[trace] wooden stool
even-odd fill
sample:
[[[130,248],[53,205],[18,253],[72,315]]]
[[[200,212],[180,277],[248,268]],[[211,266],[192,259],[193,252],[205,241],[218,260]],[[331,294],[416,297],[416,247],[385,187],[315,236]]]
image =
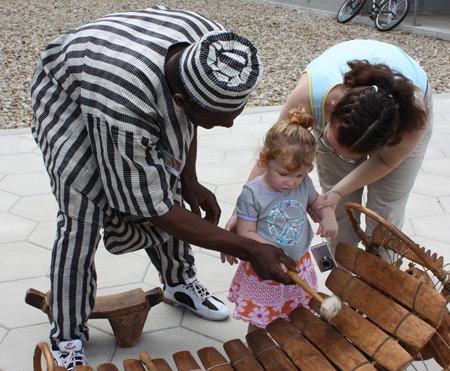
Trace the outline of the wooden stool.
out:
[[[159,287],[145,292],[140,288],[117,294],[97,297],[95,301],[95,305],[89,319],[102,318],[108,320],[113,330],[118,346],[122,348],[131,347],[135,346],[138,342],[144,326],[149,310],[154,306],[163,301],[163,292]],[[53,320],[50,311],[49,300],[50,292],[44,293],[30,287],[26,294],[25,302],[30,305],[39,309],[46,313],[51,323]]]

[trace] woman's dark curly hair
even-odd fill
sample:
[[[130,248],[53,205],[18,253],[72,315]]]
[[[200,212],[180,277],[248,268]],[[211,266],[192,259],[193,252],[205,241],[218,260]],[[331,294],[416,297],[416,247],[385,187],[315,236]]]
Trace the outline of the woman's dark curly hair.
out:
[[[415,103],[415,95],[416,89],[412,82],[400,73],[393,70],[385,64],[372,64],[365,60],[355,60],[348,63],[350,70],[344,76],[344,86],[348,91],[331,112],[330,123],[336,130],[339,143],[345,146],[355,153],[368,154],[373,152],[386,144],[395,145],[401,142],[404,133],[424,128],[426,124],[427,112]]]

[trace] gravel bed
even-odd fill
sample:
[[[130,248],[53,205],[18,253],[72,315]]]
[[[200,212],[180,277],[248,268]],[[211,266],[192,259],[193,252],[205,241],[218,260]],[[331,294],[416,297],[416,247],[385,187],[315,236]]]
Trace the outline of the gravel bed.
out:
[[[450,42],[396,31],[380,33],[372,26],[367,26],[351,23],[344,25],[340,24],[332,17],[312,14],[304,11],[262,3],[236,0],[170,0],[149,2],[145,1],[107,0],[15,0],[0,2],[0,104],[0,129],[6,129],[30,126],[32,113],[29,95],[29,83],[39,55],[50,42],[60,34],[89,22],[106,14],[134,9],[141,9],[160,4],[170,7],[197,11],[221,23],[231,30],[251,39],[258,48],[265,67],[265,73],[262,84],[250,97],[248,107],[282,105],[299,78],[301,72],[311,60],[336,43],[357,38],[385,41],[397,45],[417,60],[427,72],[434,92],[439,93],[450,92],[449,59]]]

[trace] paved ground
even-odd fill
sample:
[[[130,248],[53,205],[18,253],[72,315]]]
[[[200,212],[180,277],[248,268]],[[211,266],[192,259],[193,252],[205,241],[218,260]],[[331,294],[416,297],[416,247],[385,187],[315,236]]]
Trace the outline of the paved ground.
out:
[[[33,350],[37,343],[48,339],[49,325],[44,314],[24,303],[25,292],[30,287],[46,292],[49,288],[48,273],[52,242],[54,237],[56,205],[50,190],[48,178],[43,165],[41,155],[27,129],[0,131],[0,298],[0,371],[31,370]],[[217,323],[204,320],[179,308],[162,303],[150,311],[140,342],[136,347],[127,349],[118,348],[107,320],[90,320],[91,340],[86,347],[86,355],[94,367],[101,363],[112,362],[120,367],[124,359],[137,357],[140,351],[146,350],[155,358],[163,357],[173,365],[171,354],[181,350],[189,350],[194,354],[202,347],[213,346],[222,351],[223,342],[235,338],[245,339],[246,325],[232,319]],[[409,201],[404,232],[417,242],[445,257],[447,263],[450,259],[448,233],[450,222],[450,94],[434,96],[435,128],[426,157]],[[263,109],[246,109],[231,129],[201,130],[199,140],[198,169],[199,180],[215,192],[223,210],[221,226],[228,220],[237,197],[248,175],[264,134],[277,118],[280,106]],[[100,296],[140,287],[146,290],[160,285],[155,270],[144,253],[138,252],[119,257],[109,254],[100,246],[96,258]],[[195,247],[195,252],[200,280],[205,283],[211,292],[226,301],[227,292],[235,268],[221,263],[217,253]],[[320,290],[326,292],[324,285],[325,274],[320,274]],[[433,362],[428,362],[428,370],[441,370]],[[312,173],[313,179],[317,185],[317,175]],[[415,369],[426,370],[421,364]]]

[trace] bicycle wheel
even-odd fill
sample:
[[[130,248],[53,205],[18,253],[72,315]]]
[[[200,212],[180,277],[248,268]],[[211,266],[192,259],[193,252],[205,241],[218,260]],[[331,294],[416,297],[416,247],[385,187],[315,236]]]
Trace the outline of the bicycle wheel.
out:
[[[380,10],[376,17],[375,21],[375,25],[378,30],[383,31],[387,31],[392,29],[399,25],[403,21],[407,14],[409,10],[410,5],[409,0],[386,0],[385,3],[381,5]]]
[[[357,14],[359,14],[365,2],[365,0],[345,0],[345,1],[340,8],[337,14],[337,21],[341,23],[345,23],[349,21],[354,18]]]

